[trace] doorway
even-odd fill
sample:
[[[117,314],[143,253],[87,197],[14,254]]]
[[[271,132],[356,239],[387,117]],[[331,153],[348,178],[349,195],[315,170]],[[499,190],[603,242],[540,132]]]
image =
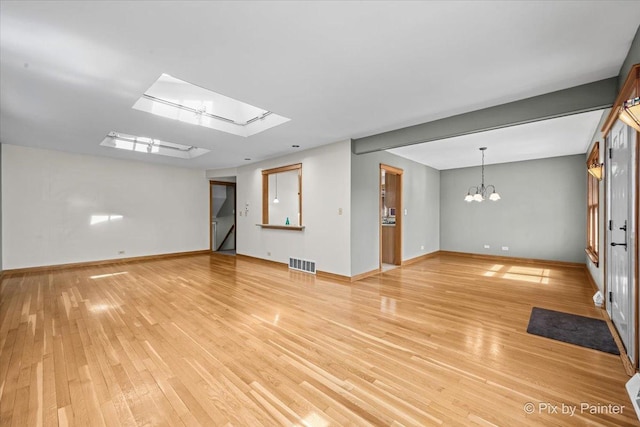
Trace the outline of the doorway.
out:
[[[619,120],[612,128],[607,138],[608,163],[605,168],[607,181],[607,211],[608,229],[606,243],[606,280],[608,301],[607,312],[619,334],[628,356],[632,363],[637,366],[636,318],[637,314],[635,273],[636,263],[636,217],[634,196],[637,192],[636,185],[636,131]]]
[[[236,184],[233,182],[210,181],[210,251],[219,253],[235,255],[236,247],[236,220],[235,216],[236,208]]]
[[[389,165],[380,164],[379,183],[379,200],[380,248],[379,269],[383,271],[402,265],[402,219],[403,215],[402,188],[403,170]]]

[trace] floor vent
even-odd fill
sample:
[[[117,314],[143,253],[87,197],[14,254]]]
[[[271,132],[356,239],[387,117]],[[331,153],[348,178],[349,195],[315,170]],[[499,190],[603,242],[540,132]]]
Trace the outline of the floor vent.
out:
[[[316,273],[316,261],[304,260],[304,259],[289,257],[289,268],[295,270],[306,272],[314,274]]]

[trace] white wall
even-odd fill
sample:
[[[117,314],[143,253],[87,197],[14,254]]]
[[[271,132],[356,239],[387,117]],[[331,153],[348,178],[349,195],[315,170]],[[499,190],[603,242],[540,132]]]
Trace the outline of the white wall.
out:
[[[494,184],[502,199],[496,202],[489,201],[468,203],[463,200],[470,185],[478,185],[481,175],[480,167],[447,170],[441,171],[441,213],[440,240],[441,250],[584,263],[586,235],[586,171],[584,154],[485,166],[485,184]],[[509,251],[501,251],[502,246],[508,247]],[[485,243],[489,245],[489,249],[484,248]]]
[[[237,253],[280,262],[287,263],[290,256],[316,261],[318,270],[350,277],[350,173],[350,140],[329,145],[237,168]],[[262,170],[288,165],[302,162],[302,222],[305,227],[303,231],[264,229],[255,225],[262,222]],[[342,208],[342,215],[337,214]]]
[[[207,170],[205,173],[208,180],[216,181],[229,182],[236,182],[237,168],[226,168],[228,169]]]
[[[203,171],[44,150],[3,144],[2,167],[2,190],[3,212],[2,233],[4,246],[3,264],[4,270],[20,268],[209,249],[209,186]],[[116,219],[90,224],[94,215],[122,215],[122,219]]]

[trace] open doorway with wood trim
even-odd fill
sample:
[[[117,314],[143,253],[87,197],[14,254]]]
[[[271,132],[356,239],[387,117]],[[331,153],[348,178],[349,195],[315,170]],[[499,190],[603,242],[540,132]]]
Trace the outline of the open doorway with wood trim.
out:
[[[403,205],[402,201],[403,175],[403,170],[389,165],[380,164],[380,168],[379,181],[380,185],[379,224],[380,247],[379,268],[383,271],[402,265],[402,219]]]
[[[219,253],[235,255],[236,251],[236,220],[235,216],[236,208],[236,184],[233,182],[215,181],[210,181],[210,251]]]

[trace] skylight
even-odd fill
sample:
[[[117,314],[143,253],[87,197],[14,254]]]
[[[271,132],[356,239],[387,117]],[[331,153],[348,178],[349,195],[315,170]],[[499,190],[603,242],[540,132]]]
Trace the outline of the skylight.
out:
[[[114,132],[110,132],[99,145],[113,148],[150,154],[154,154],[180,158],[189,159],[197,157],[210,151],[209,150],[193,146],[189,146],[145,137],[141,137]]]
[[[251,136],[289,121],[290,119],[223,95],[178,79],[163,73],[158,79],[142,96],[132,108],[164,117],[245,137]]]

